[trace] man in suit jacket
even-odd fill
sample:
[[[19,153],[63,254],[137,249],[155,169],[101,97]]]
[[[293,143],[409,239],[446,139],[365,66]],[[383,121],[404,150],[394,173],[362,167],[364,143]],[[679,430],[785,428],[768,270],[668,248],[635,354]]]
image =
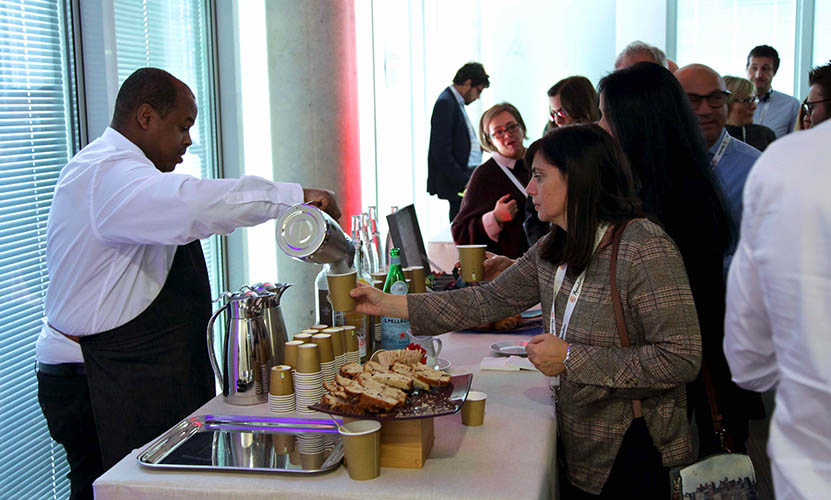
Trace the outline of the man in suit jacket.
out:
[[[431,130],[428,157],[428,169],[427,192],[450,202],[449,218],[452,223],[461,206],[461,197],[459,193],[463,191],[474,168],[481,164],[482,154],[476,132],[467,115],[464,107],[478,99],[483,89],[489,87],[489,77],[481,63],[471,62],[459,68],[453,80],[453,84],[444,90],[435,103],[431,119]]]

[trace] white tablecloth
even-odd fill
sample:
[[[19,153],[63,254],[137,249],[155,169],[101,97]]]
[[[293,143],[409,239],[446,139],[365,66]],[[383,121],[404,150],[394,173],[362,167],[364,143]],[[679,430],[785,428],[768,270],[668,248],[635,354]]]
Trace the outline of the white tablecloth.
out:
[[[474,373],[472,389],[488,393],[485,422],[480,428],[461,425],[459,414],[435,418],[435,445],[422,469],[382,468],[380,477],[369,481],[351,481],[343,465],[331,472],[311,476],[286,473],[257,473],[203,472],[149,469],[139,465],[136,459],[141,450],[135,450],[97,480],[94,485],[96,500],[123,499],[295,499],[299,498],[318,499],[351,498],[406,499],[550,499],[555,497],[556,472],[555,467],[556,421],[545,377],[538,372],[525,371],[515,372],[478,371],[481,358],[491,355],[489,344],[504,340],[529,338],[522,335],[502,335],[449,333],[442,336],[444,347],[440,357],[450,361],[452,373]],[[193,414],[268,415],[267,405],[244,407],[226,405],[219,395]]]

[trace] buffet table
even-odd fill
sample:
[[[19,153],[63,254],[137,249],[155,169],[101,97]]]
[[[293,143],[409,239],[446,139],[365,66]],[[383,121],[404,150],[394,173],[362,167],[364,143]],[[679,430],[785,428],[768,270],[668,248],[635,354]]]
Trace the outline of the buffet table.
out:
[[[367,481],[352,481],[343,466],[331,472],[312,475],[298,475],[283,473],[247,473],[149,469],[138,464],[136,458],[142,450],[134,450],[94,483],[95,499],[259,499],[289,498],[324,499],[341,498],[370,499],[415,498],[494,499],[517,498],[530,499],[555,498],[556,484],[555,458],[556,420],[545,377],[537,371],[504,372],[478,370],[482,357],[494,356],[489,347],[493,342],[528,339],[527,335],[515,334],[454,333],[443,334],[444,349],[439,356],[451,362],[450,373],[473,373],[472,389],[488,393],[485,421],[482,427],[464,427],[458,414],[435,418],[435,445],[422,469],[382,468],[380,477]],[[247,407],[226,405],[219,395],[192,414],[246,415],[271,416],[266,404]],[[308,418],[320,418],[326,415],[315,413]]]

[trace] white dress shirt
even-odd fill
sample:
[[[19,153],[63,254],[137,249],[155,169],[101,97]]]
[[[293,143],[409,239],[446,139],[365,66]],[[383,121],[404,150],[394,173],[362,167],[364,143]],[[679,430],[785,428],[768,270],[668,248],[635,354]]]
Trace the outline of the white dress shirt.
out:
[[[740,387],[760,392],[776,387],[776,404],[771,424],[768,451],[770,457],[777,500],[827,498],[831,489],[831,197],[827,191],[831,181],[831,126],[830,122],[813,129],[789,135],[771,144],[755,164],[746,182],[740,241],[729,272],[724,347],[734,380]]]
[[[474,127],[470,121],[466,111],[466,105],[464,99],[452,84],[449,88],[456,99],[464,117],[466,126],[470,140],[471,147],[468,160],[468,167],[472,169],[476,167],[482,163],[482,149]]]
[[[138,147],[114,129],[107,128],[105,132],[76,155],[61,171],[48,219],[46,257],[50,280],[45,303],[46,318],[57,329],[68,334],[80,336],[108,331],[137,317],[158,295],[166,279],[178,246],[216,234],[226,235],[238,227],[255,225],[280,216],[290,206],[303,202],[302,186],[296,184],[280,183],[253,176],[245,176],[239,179],[199,179],[189,175],[160,172]],[[73,362],[66,339],[45,324],[37,345],[37,361],[49,363]]]

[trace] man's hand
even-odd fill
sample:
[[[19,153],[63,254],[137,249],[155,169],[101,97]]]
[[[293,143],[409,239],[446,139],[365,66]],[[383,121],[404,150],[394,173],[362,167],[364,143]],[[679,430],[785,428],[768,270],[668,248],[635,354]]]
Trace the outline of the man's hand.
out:
[[[488,252],[490,256],[486,255],[487,258],[483,261],[484,279],[486,281],[490,281],[494,279],[506,269],[512,265],[515,261],[507,257],[500,255],[495,255]]]
[[[304,200],[305,203],[312,205],[322,210],[331,216],[336,222],[341,218],[341,212],[333,192],[325,189],[309,188],[303,188]]]
[[[549,334],[541,334],[532,338],[526,346],[526,351],[528,354],[528,358],[534,365],[538,369],[544,374],[548,376],[555,376],[559,375],[565,371],[564,362],[568,347],[568,343],[555,335]]]
[[[509,193],[501,197],[496,203],[493,212],[495,219],[500,223],[511,221],[516,215],[518,211],[516,200],[511,199],[511,194]]]

